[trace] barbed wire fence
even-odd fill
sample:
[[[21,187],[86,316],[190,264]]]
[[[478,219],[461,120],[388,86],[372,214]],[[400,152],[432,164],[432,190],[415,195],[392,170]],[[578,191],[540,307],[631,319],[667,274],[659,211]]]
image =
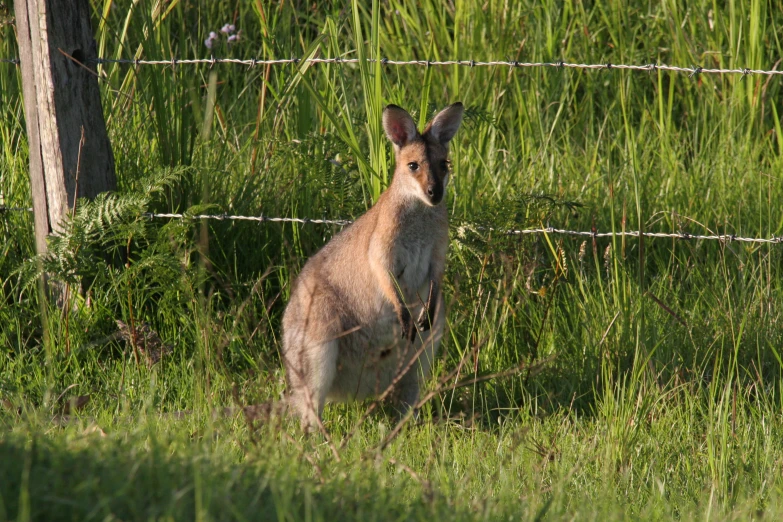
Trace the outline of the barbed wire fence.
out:
[[[746,76],[752,75],[782,76],[783,71],[742,68],[711,68],[699,66],[686,67],[652,63],[648,64],[619,64],[607,63],[597,64],[573,63],[564,61],[544,62],[502,61],[450,60],[399,60],[384,58],[368,58],[365,62],[393,66],[453,66],[472,67],[545,68],[600,70],[608,70],[612,69],[651,72],[662,71],[685,73],[692,77],[703,74],[738,75]],[[208,58],[192,59],[183,59],[173,58],[166,60],[122,59],[99,58],[87,62],[99,65],[122,64],[138,66],[143,65],[157,66],[202,65],[232,64],[253,67],[263,65],[334,64],[358,64],[360,60],[356,58],[331,57],[327,58],[312,57],[308,58],[264,59],[244,59],[213,57]],[[21,64],[18,57],[8,59],[0,59],[0,63]]]
[[[410,66],[439,67],[443,66],[476,67],[543,68],[590,70],[624,70],[646,72],[662,71],[687,74],[692,78],[701,74],[734,75],[748,76],[752,75],[783,76],[783,71],[742,68],[707,68],[699,66],[685,67],[653,63],[641,65],[637,64],[592,64],[567,62],[562,60],[553,62],[489,61],[463,60],[397,60],[385,58],[368,58],[366,62],[374,64],[379,62],[384,66]],[[524,229],[498,230],[501,234],[524,236],[528,235],[549,234],[593,238],[617,237],[646,238],[663,238],[685,240],[699,240],[764,244],[783,244],[783,236],[773,236],[769,238],[739,236],[732,234],[703,234],[627,231],[600,232],[596,230],[582,231],[545,227]],[[249,59],[219,58],[213,56],[209,58],[193,59],[178,59],[174,57],[167,60],[121,59],[99,58],[88,62],[100,65],[114,64],[140,66],[169,66],[173,68],[182,65],[207,65],[213,67],[219,64],[243,65],[252,68],[263,65],[275,66],[308,64],[332,64],[337,65],[358,64],[360,59],[337,57],[321,58],[317,57],[277,59]],[[263,223],[284,223],[332,225],[342,227],[349,225],[354,221],[343,219],[293,218],[289,217],[232,215],[224,214],[143,213],[142,217],[149,219],[214,220],[249,221]],[[33,212],[32,208],[0,205],[0,215],[10,212]],[[0,63],[20,66],[20,58],[3,58]],[[72,57],[66,54],[69,59],[83,65]],[[490,228],[482,228],[488,231],[495,231]]]
[[[456,66],[467,67],[501,67],[518,68],[547,67],[561,69],[577,69],[600,70],[612,69],[634,71],[667,71],[687,74],[691,77],[701,74],[715,74],[783,76],[783,71],[773,70],[740,68],[730,69],[695,66],[689,67],[652,63],[642,65],[636,64],[602,63],[574,63],[561,60],[554,62],[521,62],[517,60],[496,60],[490,61],[468,60],[392,60],[388,58],[367,58],[365,62],[396,66],[415,65],[426,67]],[[297,65],[301,63],[342,65],[359,63],[359,58],[343,58],[339,57],[327,58],[296,58],[260,59],[220,58],[213,56],[209,58],[193,58],[161,60],[149,60],[122,58],[100,58],[87,61],[98,65],[120,64],[137,66],[142,65],[159,65],[175,67],[179,65],[206,65],[213,66],[223,63],[253,67],[260,65]],[[20,64],[19,58],[3,58],[0,63]]]
[[[593,238],[626,237],[637,238],[641,236],[652,238],[665,238],[683,240],[706,240],[719,241],[724,243],[737,242],[767,244],[783,244],[783,236],[773,236],[769,238],[738,236],[734,234],[692,234],[685,232],[651,232],[629,231],[600,232],[596,230],[588,231],[579,231],[550,227],[501,230],[464,223],[457,226],[461,228],[471,228],[488,232],[492,231],[504,235],[538,235],[542,234],[559,235]],[[329,225],[344,227],[352,224],[354,220],[342,219],[298,218],[267,216],[263,215],[256,216],[221,214],[195,214],[171,213],[156,213],[148,212],[140,215],[146,219],[172,219],[197,221],[204,220],[231,221],[245,221],[263,223],[290,223],[306,225]],[[23,207],[12,207],[0,206],[0,215],[8,211],[23,211],[32,212],[33,208]]]

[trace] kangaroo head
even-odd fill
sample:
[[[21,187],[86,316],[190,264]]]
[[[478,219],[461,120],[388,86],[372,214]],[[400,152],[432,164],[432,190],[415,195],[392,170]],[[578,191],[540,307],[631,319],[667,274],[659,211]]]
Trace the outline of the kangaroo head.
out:
[[[396,165],[393,182],[402,188],[406,192],[419,198],[426,204],[432,206],[438,205],[443,199],[449,179],[448,145],[460,126],[464,110],[463,105],[458,102],[440,111],[426,127],[423,133],[419,133],[411,116],[403,109],[395,105],[390,105],[385,108],[383,114],[383,125],[387,136],[394,146]]]

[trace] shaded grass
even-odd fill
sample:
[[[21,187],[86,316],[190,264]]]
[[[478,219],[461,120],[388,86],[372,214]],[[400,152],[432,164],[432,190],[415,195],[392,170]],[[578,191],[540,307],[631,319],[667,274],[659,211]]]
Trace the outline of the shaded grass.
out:
[[[53,431],[47,418],[31,418],[15,424],[3,439],[2,501],[6,514],[29,513],[31,518],[54,520],[196,518],[219,519],[370,519],[445,517],[457,519],[533,519],[545,512],[550,517],[661,519],[706,514],[715,519],[744,519],[763,515],[775,519],[779,509],[780,484],[776,470],[781,459],[779,433],[766,417],[741,413],[734,425],[741,435],[712,455],[713,427],[696,422],[694,395],[674,392],[649,401],[642,415],[605,406],[595,419],[551,416],[537,420],[523,412],[490,429],[467,428],[461,423],[444,423],[428,417],[389,447],[382,458],[365,451],[389,428],[387,418],[374,418],[341,453],[342,463],[335,462],[321,440],[286,440],[275,423],[262,426],[251,435],[241,419],[215,420],[194,415],[178,421],[153,415],[107,417],[102,404],[90,405],[82,418]],[[726,483],[717,482],[710,465],[713,458],[734,477]],[[338,437],[343,422],[328,413],[327,424]],[[93,431],[94,423],[112,426],[105,438]],[[302,456],[304,450],[318,466],[317,472]],[[628,420],[632,421],[623,431],[614,430]],[[283,424],[283,430],[296,431],[292,425]]]

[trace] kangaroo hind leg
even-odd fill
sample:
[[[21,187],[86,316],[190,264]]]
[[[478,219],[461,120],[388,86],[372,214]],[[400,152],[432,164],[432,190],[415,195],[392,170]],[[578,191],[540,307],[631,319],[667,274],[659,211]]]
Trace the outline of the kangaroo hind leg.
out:
[[[292,354],[287,354],[286,358],[289,387],[289,404],[301,419],[302,427],[307,431],[317,430],[326,400],[327,396],[333,385],[336,374],[338,348],[336,339],[307,347]]]

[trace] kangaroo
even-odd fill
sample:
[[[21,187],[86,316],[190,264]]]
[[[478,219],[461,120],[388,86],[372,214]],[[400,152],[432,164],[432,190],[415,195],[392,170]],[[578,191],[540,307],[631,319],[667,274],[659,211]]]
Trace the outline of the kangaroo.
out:
[[[282,323],[283,357],[288,383],[288,404],[301,418],[303,428],[310,430],[319,425],[325,403],[358,400],[382,394],[393,385],[393,397],[401,415],[418,402],[420,387],[428,375],[442,337],[445,320],[442,287],[448,243],[448,212],[443,200],[449,179],[448,145],[461,125],[464,106],[458,102],[439,112],[420,135],[411,116],[399,106],[389,105],[383,111],[383,128],[394,149],[396,165],[392,182],[370,209],[308,260],[294,284]]]

